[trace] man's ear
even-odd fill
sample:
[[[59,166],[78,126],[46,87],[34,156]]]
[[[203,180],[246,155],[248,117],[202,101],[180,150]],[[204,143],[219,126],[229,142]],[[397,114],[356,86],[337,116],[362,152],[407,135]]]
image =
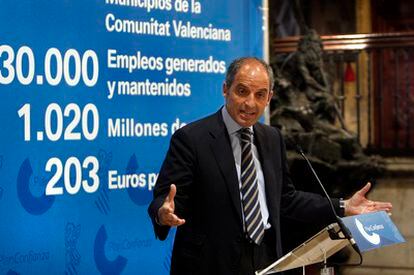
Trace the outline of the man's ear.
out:
[[[269,93],[267,102],[267,106],[269,104],[273,96],[273,91],[272,89]]]
[[[222,89],[222,93],[224,97],[227,97],[228,93],[228,88],[225,82],[223,82]]]

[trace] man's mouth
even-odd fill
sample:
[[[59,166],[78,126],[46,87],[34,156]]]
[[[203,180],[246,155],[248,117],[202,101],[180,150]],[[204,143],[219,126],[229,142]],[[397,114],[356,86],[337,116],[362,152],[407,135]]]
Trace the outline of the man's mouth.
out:
[[[248,117],[252,116],[255,116],[256,112],[254,111],[246,111],[242,110],[240,111],[241,115],[246,116],[250,116]]]

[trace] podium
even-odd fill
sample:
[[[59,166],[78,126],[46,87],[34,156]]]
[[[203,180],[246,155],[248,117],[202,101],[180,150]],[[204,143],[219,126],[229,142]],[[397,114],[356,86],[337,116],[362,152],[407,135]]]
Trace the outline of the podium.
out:
[[[323,262],[328,258],[348,245],[349,241],[345,239],[337,223],[333,223],[328,226],[312,237],[272,264],[264,269],[256,272],[256,275],[260,275],[271,274],[288,270],[313,264]]]
[[[262,275],[271,274],[309,265],[324,262],[331,256],[351,243],[345,237],[337,223],[333,223],[323,229],[318,233],[278,260],[262,270],[256,271],[255,275]],[[406,242],[386,212],[382,211],[380,212],[372,213],[353,216],[342,218],[342,220],[351,233],[362,252],[398,243]]]

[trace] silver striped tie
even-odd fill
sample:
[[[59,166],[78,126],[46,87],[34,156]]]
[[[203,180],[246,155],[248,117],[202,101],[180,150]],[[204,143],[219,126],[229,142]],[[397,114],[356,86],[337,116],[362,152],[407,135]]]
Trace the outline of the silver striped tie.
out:
[[[241,188],[243,209],[246,229],[247,234],[256,244],[260,244],[264,234],[264,226],[262,218],[258,196],[258,186],[255,165],[252,153],[251,137],[252,135],[250,128],[244,128],[240,130],[241,153],[241,182],[242,186]]]

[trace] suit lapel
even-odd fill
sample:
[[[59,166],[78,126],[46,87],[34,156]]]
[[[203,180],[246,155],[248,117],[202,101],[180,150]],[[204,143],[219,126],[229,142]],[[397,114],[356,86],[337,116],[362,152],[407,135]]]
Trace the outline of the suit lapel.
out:
[[[210,144],[210,147],[215,157],[217,163],[219,167],[226,184],[233,204],[239,217],[241,224],[243,224],[242,217],[240,195],[238,179],[234,159],[233,152],[230,144],[230,140],[228,135],[227,130],[221,116],[221,109],[217,114],[217,123],[211,128],[210,133],[212,137]]]

